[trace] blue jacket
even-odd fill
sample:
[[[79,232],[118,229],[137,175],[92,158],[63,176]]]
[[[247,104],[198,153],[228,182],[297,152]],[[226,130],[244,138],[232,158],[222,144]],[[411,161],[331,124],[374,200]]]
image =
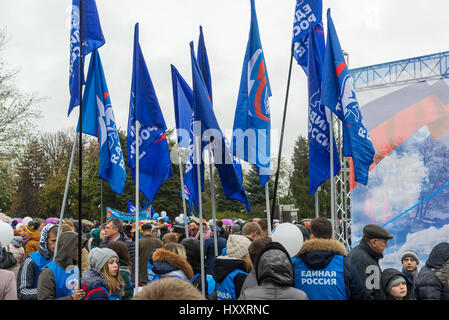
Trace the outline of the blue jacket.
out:
[[[206,269],[207,274],[213,275],[213,269],[215,258],[214,238],[212,237],[204,241],[204,253],[206,257],[205,261]],[[217,235],[218,256],[219,255],[221,255],[223,249],[226,248],[227,240]]]
[[[316,239],[307,240],[296,257],[292,259],[294,265],[295,279],[295,287],[306,292],[310,300],[324,300],[331,299],[360,300],[364,298],[364,288],[361,282],[357,271],[346,254],[346,250],[342,243],[334,240],[321,239],[315,238]],[[319,290],[313,291],[314,285],[319,286]],[[307,281],[303,280],[302,274],[307,276]]]

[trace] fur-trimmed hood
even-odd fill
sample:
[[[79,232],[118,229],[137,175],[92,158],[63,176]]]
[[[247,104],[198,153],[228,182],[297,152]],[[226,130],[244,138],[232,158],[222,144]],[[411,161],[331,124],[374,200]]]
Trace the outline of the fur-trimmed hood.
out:
[[[309,268],[314,269],[322,269],[326,267],[331,261],[336,254],[346,256],[347,252],[344,246],[341,242],[335,240],[325,239],[320,239],[316,238],[305,241],[300,251],[297,255]]]
[[[187,260],[183,258],[179,255],[166,249],[161,248],[156,250],[155,250],[152,256],[153,264],[153,272],[157,274],[170,276],[169,273],[175,272],[179,270],[182,271],[189,281],[193,279],[193,270]]]
[[[326,251],[341,255],[348,255],[344,246],[341,242],[334,240],[323,239],[315,238],[317,239],[312,239],[305,241],[298,255],[301,255],[308,252],[315,251]]]

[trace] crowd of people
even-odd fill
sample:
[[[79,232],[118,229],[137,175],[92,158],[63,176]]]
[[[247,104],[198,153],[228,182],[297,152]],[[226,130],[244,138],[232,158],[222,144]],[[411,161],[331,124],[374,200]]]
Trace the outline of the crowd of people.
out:
[[[349,251],[341,242],[332,239],[332,225],[327,218],[315,218],[307,226],[296,224],[302,233],[304,242],[299,252],[292,257],[281,243],[273,241],[269,233],[268,222],[265,218],[254,221],[236,221],[231,225],[225,225],[221,220],[216,221],[215,228],[205,220],[196,222],[191,219],[186,232],[186,226],[179,222],[170,224],[167,218],[143,223],[138,227],[139,233],[138,250],[136,250],[135,226],[114,217],[102,224],[96,221],[93,227],[81,225],[68,219],[59,224],[47,223],[41,219],[34,219],[25,226],[13,221],[14,237],[10,243],[3,244],[0,253],[0,300],[247,300],[449,300],[449,243],[443,242],[436,245],[431,251],[427,260],[418,272],[420,263],[418,253],[411,249],[401,252],[402,271],[391,268],[382,270],[379,264],[384,251],[393,235],[383,227],[373,224],[365,225],[360,243]],[[79,258],[78,235],[82,232],[82,250]],[[135,260],[137,251],[139,264],[136,269]],[[80,284],[78,264],[82,268]],[[201,237],[204,242],[204,247],[199,246]]]

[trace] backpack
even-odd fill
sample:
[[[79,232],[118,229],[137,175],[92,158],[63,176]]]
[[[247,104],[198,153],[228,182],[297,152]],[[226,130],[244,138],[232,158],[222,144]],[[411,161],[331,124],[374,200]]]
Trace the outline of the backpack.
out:
[[[17,264],[17,261],[13,254],[13,253],[10,252],[5,249],[7,248],[2,248],[2,258],[0,261],[0,269],[4,269],[8,268]]]

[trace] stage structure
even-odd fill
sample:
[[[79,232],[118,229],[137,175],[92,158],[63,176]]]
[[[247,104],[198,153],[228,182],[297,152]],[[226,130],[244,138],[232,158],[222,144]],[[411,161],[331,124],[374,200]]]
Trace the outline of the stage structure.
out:
[[[364,113],[364,105],[372,100],[393,91],[411,84],[428,81],[435,81],[439,79],[449,78],[449,51],[438,53],[374,65],[348,70],[354,81],[354,86],[360,106],[360,110]],[[334,117],[334,124],[335,136],[338,150],[340,155],[341,169],[335,180],[335,217],[337,220],[335,224],[335,239],[343,242],[346,247],[356,244],[351,242],[351,200],[350,171],[348,158],[342,157],[342,134],[341,121]],[[349,55],[345,51],[344,53],[349,68]]]

